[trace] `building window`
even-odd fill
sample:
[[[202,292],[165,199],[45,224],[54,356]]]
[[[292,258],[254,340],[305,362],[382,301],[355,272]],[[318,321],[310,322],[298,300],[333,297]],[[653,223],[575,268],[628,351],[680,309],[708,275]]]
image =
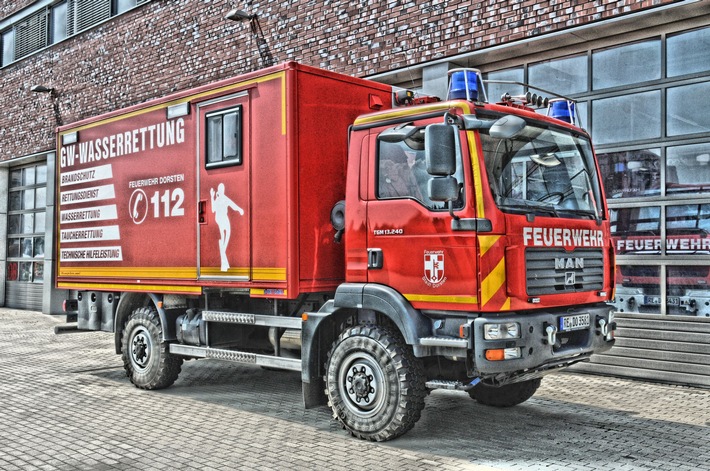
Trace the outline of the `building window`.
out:
[[[137,0],[114,0],[114,11],[116,15],[123,13],[134,7],[138,4]]]
[[[705,133],[710,132],[710,115],[707,111],[710,106],[710,82],[705,82],[670,88],[667,91],[667,132],[668,136],[675,136],[689,134]]]
[[[560,95],[570,95],[585,92],[588,90],[587,55],[582,55],[554,60],[529,65],[529,84],[551,90]]]
[[[15,60],[15,34],[13,29],[10,29],[3,32],[1,36],[2,44],[2,66],[5,66],[11,63]]]
[[[686,194],[705,194],[710,193],[710,143],[669,147],[667,151],[666,184],[666,191],[667,195]]]
[[[242,162],[242,138],[241,105],[239,107],[213,113],[206,115],[206,167],[209,168],[230,165],[240,165]]]
[[[592,125],[594,144],[607,144],[661,138],[661,91],[646,92],[596,100],[592,102]]]
[[[46,192],[47,173],[45,164],[40,164],[10,170],[10,175],[8,199],[7,262],[7,281],[37,283],[41,283],[44,279],[45,230]]]
[[[50,42],[53,44],[65,39],[68,35],[67,10],[68,6],[67,2],[62,2],[55,5],[51,8]]]
[[[497,83],[494,81],[517,82],[523,83],[525,80],[524,73],[524,68],[520,67],[518,68],[508,69],[492,72],[486,75],[487,80],[493,81],[486,83],[486,91],[488,100],[492,102],[496,102],[501,100],[501,96],[507,93],[513,96],[522,95],[525,93],[524,86],[506,83]]]
[[[593,52],[592,57],[592,81],[594,90],[617,87],[654,80],[661,79],[661,40],[653,40],[631,44]]]
[[[42,2],[38,2],[34,7],[30,6],[17,15],[17,21],[10,18],[11,26],[0,34],[2,43],[2,67],[45,48],[49,45],[57,43],[67,38],[91,28],[100,23],[112,17],[123,13],[135,7],[149,2],[151,0],[62,0],[50,6],[42,6]]]
[[[611,199],[658,196],[661,190],[661,174],[660,149],[641,149],[597,154],[601,171],[604,181],[606,197]]]
[[[667,77],[674,77],[689,74],[706,72],[710,71],[710,27],[683,33],[668,37],[667,42]]]

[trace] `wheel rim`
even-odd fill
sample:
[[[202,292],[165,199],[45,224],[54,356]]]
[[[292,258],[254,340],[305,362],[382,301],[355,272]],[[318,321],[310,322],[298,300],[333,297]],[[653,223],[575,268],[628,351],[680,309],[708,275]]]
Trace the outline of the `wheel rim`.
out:
[[[152,339],[149,333],[145,327],[141,326],[135,329],[131,341],[131,350],[130,354],[131,362],[137,370],[143,370],[147,369],[150,363],[152,347]]]
[[[338,385],[345,404],[348,409],[359,416],[365,418],[374,416],[386,403],[386,393],[384,377],[384,373],[378,362],[370,356],[363,353],[355,353],[348,356],[343,362],[340,371]]]

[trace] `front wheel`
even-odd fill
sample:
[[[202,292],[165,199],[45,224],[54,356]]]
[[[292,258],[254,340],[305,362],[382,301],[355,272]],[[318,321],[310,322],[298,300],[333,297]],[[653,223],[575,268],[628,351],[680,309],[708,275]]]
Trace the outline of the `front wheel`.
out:
[[[176,381],[181,370],[182,358],[169,353],[169,346],[167,342],[162,341],[162,332],[157,312],[153,308],[143,307],[135,310],[130,316],[123,333],[122,342],[122,357],[126,373],[132,383],[137,387],[143,389],[160,389],[168,387]]]
[[[399,335],[379,326],[357,326],[345,330],[334,343],[327,360],[325,381],[327,397],[335,418],[354,436],[371,441],[385,441],[401,435],[411,429],[420,417],[426,393],[424,383],[422,366],[409,347]]]
[[[496,407],[509,407],[517,405],[527,400],[534,395],[541,383],[541,378],[509,384],[498,387],[488,385],[480,383],[468,391],[469,395],[479,403]]]

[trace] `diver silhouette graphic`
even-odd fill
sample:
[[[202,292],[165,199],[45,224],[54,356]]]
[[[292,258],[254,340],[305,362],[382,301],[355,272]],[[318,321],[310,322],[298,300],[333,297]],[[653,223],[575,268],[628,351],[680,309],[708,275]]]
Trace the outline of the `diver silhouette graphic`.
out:
[[[211,205],[211,210],[215,215],[215,220],[219,228],[220,239],[219,242],[219,248],[221,259],[221,272],[228,271],[230,267],[227,255],[227,249],[231,234],[231,223],[228,212],[231,209],[238,212],[242,217],[245,211],[225,195],[225,187],[223,183],[219,183],[217,191],[210,187]]]

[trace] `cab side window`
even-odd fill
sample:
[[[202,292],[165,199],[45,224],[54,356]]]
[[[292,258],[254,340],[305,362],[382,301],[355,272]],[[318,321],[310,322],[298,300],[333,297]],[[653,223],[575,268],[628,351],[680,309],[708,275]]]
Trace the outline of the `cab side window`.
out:
[[[377,198],[381,200],[390,199],[412,199],[417,201],[427,208],[434,210],[446,210],[446,204],[429,200],[428,193],[429,181],[432,177],[427,170],[424,147],[423,132],[421,132],[416,139],[406,139],[400,142],[389,142],[382,140],[378,140],[377,155],[377,179],[376,184]],[[460,162],[458,162],[456,176],[460,184],[464,181]],[[454,208],[463,208],[463,191],[460,197],[454,204]]]
[[[429,178],[424,160],[424,151],[411,148],[404,143],[398,143],[380,142],[378,165],[379,172],[378,185],[378,197],[383,198],[412,198],[423,202],[427,191],[427,184]]]

